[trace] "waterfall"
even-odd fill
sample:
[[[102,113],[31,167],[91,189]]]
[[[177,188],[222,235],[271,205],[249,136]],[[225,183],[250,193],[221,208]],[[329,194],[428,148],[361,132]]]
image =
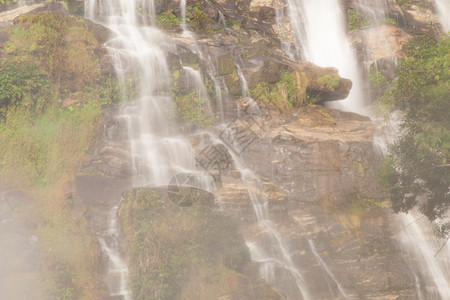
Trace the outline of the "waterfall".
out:
[[[140,26],[136,11],[140,1],[118,0],[106,3],[102,1],[93,4],[93,0],[86,4],[88,11],[85,15],[90,16],[108,26],[117,35],[105,44],[108,48],[115,60],[116,72],[120,78],[136,78],[140,84],[140,89],[137,101],[127,104],[123,109],[123,118],[128,121],[129,134],[132,156],[135,186],[142,186],[149,185],[158,186],[168,184],[171,178],[178,173],[196,171],[194,153],[187,139],[179,134],[176,127],[171,123],[168,117],[168,108],[173,107],[174,103],[172,97],[165,95],[170,88],[171,81],[165,54],[173,46],[162,32],[151,26]],[[184,69],[189,73],[193,75],[193,70]]]
[[[311,240],[308,240],[309,245],[311,250],[316,258],[316,259],[322,267],[323,270],[325,270],[326,274],[332,279],[334,284],[337,286],[340,293],[344,299],[349,299],[348,295],[347,294],[341,285],[336,278],[327,265],[323,260],[319,254],[314,244]],[[332,293],[333,295],[333,290],[329,287],[331,295]]]
[[[356,9],[371,20],[371,22],[378,23],[380,23],[385,16],[386,18],[386,14],[388,7],[386,0],[353,0]]]
[[[186,24],[186,0],[181,0],[180,3],[180,7],[182,19],[182,28],[184,32],[187,29]]]
[[[124,105],[121,117],[128,123],[128,134],[132,157],[133,177],[133,183],[134,187],[168,185],[175,175],[181,173],[194,173],[196,169],[194,152],[187,138],[180,135],[169,119],[170,109],[174,107],[174,101],[171,96],[166,96],[171,84],[165,53],[173,47],[162,32],[141,20],[137,10],[149,9],[146,14],[151,14],[154,6],[153,1],[124,0],[104,1],[88,0],[85,5],[87,17],[106,26],[112,30],[114,37],[105,44],[114,59],[114,66],[125,90],[125,82],[131,78],[136,79],[140,85],[138,99]],[[105,247],[104,241],[100,240],[101,245],[110,260],[110,266],[109,273],[113,274],[118,269],[127,274],[126,265],[110,247]],[[129,297],[126,291],[127,280],[126,276],[121,276],[120,289],[124,297]],[[193,75],[194,83],[198,82],[194,70],[185,69],[187,73]],[[119,235],[117,226],[111,228],[115,236]],[[111,214],[116,215],[118,210],[114,208]],[[110,289],[111,296],[116,293]]]
[[[235,168],[239,171],[242,182],[247,192],[252,205],[254,214],[257,220],[257,227],[256,232],[246,236],[246,244],[249,249],[252,261],[260,263],[259,275],[268,283],[288,296],[288,299],[302,299],[304,300],[313,299],[309,293],[307,284],[300,271],[294,263],[287,245],[285,239],[270,219],[267,199],[264,194],[264,190],[262,182],[254,172],[246,167],[238,155],[229,149],[233,159]],[[215,142],[224,144],[221,140],[215,139]]]
[[[331,107],[365,114],[365,108],[367,104],[365,100],[364,89],[361,73],[358,67],[356,56],[349,42],[345,28],[345,19],[339,0],[317,0],[313,1],[305,0],[288,0],[291,25],[296,37],[298,48],[300,48],[304,59],[320,66],[325,67],[334,67],[338,69],[340,76],[351,79],[354,84],[347,99],[340,101],[335,101],[330,104]]]
[[[409,263],[411,270],[415,273],[416,288],[417,294],[422,296],[423,299],[439,300],[442,299],[450,299],[450,245],[446,244],[442,249],[440,249],[446,241],[445,239],[436,239],[430,223],[426,218],[416,217],[420,214],[414,213],[397,215],[397,220],[400,224],[401,228],[396,234],[400,242],[405,259]]]
[[[351,79],[354,85],[347,100],[334,102],[329,105],[335,108],[366,114],[365,106],[368,105],[363,96],[364,85],[359,71],[355,54],[349,43],[346,31],[345,20],[339,0],[318,0],[314,1],[302,0],[288,0],[291,25],[297,41],[296,48],[298,52],[294,54],[323,67],[332,66],[338,68],[340,75]],[[448,245],[442,249],[438,257],[434,257],[440,246],[431,232],[424,234],[424,229],[432,224],[419,224],[414,222],[414,217],[404,214],[397,217],[402,229],[396,234],[414,273],[417,293],[420,299],[450,299],[448,283],[450,279],[449,259],[450,255],[450,246]],[[379,30],[384,19],[387,15],[388,3],[384,0],[354,0],[352,2],[355,8],[372,22],[370,30]],[[396,124],[401,117],[397,112],[389,124],[383,124],[374,140],[375,147],[379,148],[381,153],[385,155],[387,142],[392,142],[396,131]],[[436,9],[442,21],[443,30],[449,30],[449,8],[450,2],[446,0],[435,0]],[[392,51],[386,42],[381,44],[385,51]],[[380,37],[376,40],[383,42],[384,37]],[[362,38],[365,38],[363,29],[361,30]],[[444,241],[440,241],[442,246]]]
[[[103,237],[99,238],[99,242],[102,250],[110,260],[108,270],[107,286],[111,296],[122,296],[126,300],[131,300],[131,294],[127,287],[128,279],[128,268],[125,261],[121,257],[119,253],[118,237],[119,227],[117,213],[119,206],[114,206],[111,210],[109,216],[109,221],[107,231]]]
[[[450,1],[446,0],[434,0],[437,14],[439,16],[442,28],[445,32],[449,32],[450,30]]]
[[[171,86],[171,78],[165,53],[176,48],[162,32],[144,20],[146,19],[138,11],[144,10],[151,17],[154,13],[154,1],[130,0],[87,0],[85,5],[87,17],[110,28],[114,35],[106,44],[114,61],[116,72],[122,84],[122,90],[126,92],[126,83],[131,77],[140,83],[138,98],[123,105],[120,116],[128,123],[128,133],[132,157],[133,183],[134,187],[168,185],[177,174],[196,173],[195,152],[187,138],[181,134],[168,117],[170,110],[175,105],[173,97],[168,96]],[[365,113],[364,87],[356,57],[347,37],[345,27],[345,19],[339,0],[288,0],[292,27],[298,42],[295,52],[286,46],[286,51],[291,51],[291,57],[303,56],[310,61],[324,67],[332,66],[338,68],[341,76],[349,78],[353,81],[353,87],[348,99],[332,104],[344,110]],[[268,205],[261,180],[230,150],[236,168],[240,173],[241,180],[247,192],[256,217],[257,233],[246,236],[246,242],[251,254],[252,260],[260,264],[260,276],[293,299],[313,299],[304,275],[293,260],[288,244],[269,216]],[[100,244],[110,261],[109,272],[112,278],[118,277],[114,287],[109,287],[110,295],[130,299],[131,295],[127,287],[128,269],[125,260],[120,257],[117,245],[119,230],[117,222],[117,204],[111,211],[111,220],[107,237],[99,239]],[[188,48],[202,59],[213,82],[218,97],[219,115],[223,121],[221,86],[226,91],[226,85],[218,82],[213,75],[215,71],[210,56],[197,45],[194,34],[190,32],[186,23],[186,0],[180,0],[180,6],[183,20],[181,37],[193,42],[186,43]],[[191,67],[183,66],[187,84],[201,96],[207,98],[208,94],[199,72]],[[315,248],[310,240],[309,247],[320,266],[332,281],[342,297],[347,298],[347,294]],[[248,89],[243,72],[238,66],[237,71],[241,84],[243,96],[249,96]],[[209,186],[206,178],[200,185]],[[381,15],[380,10],[374,10],[375,16]],[[417,285],[422,286],[419,273]],[[359,1],[367,6],[369,2]],[[223,143],[217,138],[216,142]],[[334,289],[330,287],[330,294]]]

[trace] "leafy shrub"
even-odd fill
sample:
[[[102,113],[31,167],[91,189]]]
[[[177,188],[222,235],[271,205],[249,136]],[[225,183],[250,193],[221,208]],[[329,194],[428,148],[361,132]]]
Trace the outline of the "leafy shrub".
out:
[[[42,104],[48,96],[49,87],[50,85],[47,76],[43,73],[33,64],[22,64],[6,63],[4,62],[0,64],[2,71],[0,75],[0,108],[5,110],[7,106],[12,105],[17,106],[21,104],[28,106],[30,105],[34,107]]]
[[[214,202],[205,199],[212,196],[208,193],[203,194],[204,201],[195,202],[193,206],[184,209],[163,198],[162,193],[147,189],[140,189],[127,193],[120,209],[119,214],[129,249],[130,257],[130,280],[134,299],[177,299],[185,283],[201,269],[216,271],[222,266],[223,271],[228,272],[238,271],[248,259],[248,251],[241,236],[232,222],[214,209],[209,203]]]
[[[205,110],[204,105],[207,103],[208,99],[199,95],[199,92],[193,91],[186,95],[176,95],[177,112],[180,117],[184,120],[197,126],[204,127],[210,127],[212,124],[212,120]]]
[[[442,219],[442,230],[448,235],[450,231],[450,225],[448,221],[448,211],[450,204],[448,189],[450,185],[449,159],[450,155],[450,124],[449,119],[450,103],[449,99],[450,91],[450,37],[437,42],[426,36],[416,38],[410,45],[406,58],[400,61],[396,69],[397,79],[392,88],[385,97],[393,108],[402,110],[404,116],[400,126],[400,133],[395,143],[390,148],[381,172],[382,180],[385,185],[390,191],[394,210],[406,212],[417,206],[421,212],[431,220]],[[423,196],[419,203],[418,196]]]
[[[385,19],[384,17],[384,23],[387,24],[395,26],[399,25],[398,24],[398,23],[395,19],[390,17],[386,17]]]
[[[172,10],[167,10],[162,14],[157,17],[157,22],[159,26],[165,29],[170,30],[175,28],[182,24],[182,20],[175,15]]]
[[[388,82],[386,78],[381,72],[374,68],[371,68],[369,72],[369,80],[375,87],[380,88],[386,86]]]
[[[196,30],[202,30],[203,28],[210,20],[202,9],[200,5],[201,5],[199,1],[198,0],[195,4],[187,6],[187,14],[188,20],[187,20],[192,28]]]
[[[369,25],[373,23],[373,22],[374,21],[369,19],[360,12],[356,10],[352,9],[348,9],[348,25],[351,31],[352,30],[357,30],[361,28]]]
[[[308,100],[310,99],[304,90],[305,87],[301,86],[304,78],[294,79],[294,75],[290,73],[284,73],[281,77],[280,81],[272,85],[265,82],[260,82],[253,87],[250,92],[254,99],[263,103],[268,104],[283,111],[287,111],[295,107],[303,106],[311,104]]]
[[[335,90],[338,86],[340,82],[340,79],[338,75],[336,74],[327,74],[318,78],[318,82],[323,86],[324,90],[331,92]]]

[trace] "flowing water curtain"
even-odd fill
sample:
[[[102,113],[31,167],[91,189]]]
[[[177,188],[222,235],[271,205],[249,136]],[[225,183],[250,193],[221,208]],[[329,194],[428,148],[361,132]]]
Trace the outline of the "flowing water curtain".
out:
[[[122,83],[122,93],[126,92],[126,82],[131,78],[137,81],[136,88],[137,92],[135,97],[127,100],[119,114],[128,124],[128,135],[131,151],[133,170],[133,186],[138,187],[148,185],[159,186],[168,184],[175,174],[195,172],[194,152],[187,138],[178,134],[177,129],[168,118],[167,110],[175,105],[173,98],[163,91],[169,91],[171,81],[166,58],[166,54],[172,45],[164,33],[151,25],[146,26],[146,14],[150,15],[154,9],[153,1],[109,0],[87,0],[85,8],[87,17],[108,27],[113,33],[112,39],[107,42],[106,46],[111,54],[116,72]],[[109,290],[111,296],[121,296],[127,299],[131,299],[129,291],[125,288],[128,282],[127,267],[119,255],[117,247],[100,239],[101,244],[110,264],[107,281],[118,282],[114,280],[119,272],[119,283],[112,283],[120,287],[118,291],[113,285]],[[109,228],[114,237],[118,237],[118,229],[113,226]],[[117,213],[117,207],[111,211],[113,221]]]
[[[405,259],[410,265],[411,270],[415,277],[415,286],[416,292],[420,299],[450,299],[450,288],[449,284],[450,280],[450,245],[444,245],[446,239],[437,239],[433,230],[433,225],[425,218],[416,212],[406,214],[402,213],[395,218],[399,224],[395,228],[394,236],[398,239],[402,247]]]
[[[450,1],[446,0],[434,0],[435,6],[435,10],[440,18],[441,24],[443,31],[448,33],[450,30]]]
[[[292,27],[295,33],[297,45],[302,51],[304,59],[320,66],[325,67],[334,67],[338,69],[339,75],[352,80],[353,86],[347,99],[340,101],[334,101],[329,104],[331,107],[362,114],[366,114],[367,100],[364,92],[365,85],[358,65],[358,61],[354,50],[351,46],[347,35],[345,18],[340,0],[317,0],[313,1],[305,0],[289,0],[289,13]]]

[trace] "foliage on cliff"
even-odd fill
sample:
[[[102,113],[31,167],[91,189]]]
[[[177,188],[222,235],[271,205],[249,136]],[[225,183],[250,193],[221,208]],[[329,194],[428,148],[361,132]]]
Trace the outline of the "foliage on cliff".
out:
[[[98,128],[102,112],[102,105],[117,101],[117,84],[111,73],[102,73],[99,61],[98,42],[83,19],[59,13],[43,13],[23,15],[15,20],[15,25],[4,29],[9,39],[0,46],[0,121],[0,176],[22,190],[29,191],[37,201],[36,210],[30,218],[36,225],[43,278],[42,283],[49,299],[98,299],[100,295],[96,275],[98,245],[90,235],[85,219],[74,219],[71,198],[64,195],[67,191],[66,183],[73,180],[79,163],[89,148]]]
[[[400,125],[400,133],[396,142],[391,146],[383,168],[382,179],[391,192],[394,210],[406,212],[417,206],[421,212],[431,220],[437,220],[443,233],[448,233],[450,229],[450,224],[447,219],[450,206],[450,53],[450,37],[438,42],[426,37],[419,37],[411,45],[406,58],[399,63],[396,71],[398,78],[393,88],[387,95],[388,103],[394,108],[402,110],[404,117]]]
[[[216,210],[212,196],[207,193],[203,198],[192,206],[183,208],[175,205],[158,192],[148,189],[139,189],[126,194],[119,213],[127,243],[130,257],[129,262],[131,288],[135,299],[215,299],[224,288],[223,281],[230,277],[237,276],[237,272],[248,259],[248,251],[241,236],[238,234],[236,225]]]

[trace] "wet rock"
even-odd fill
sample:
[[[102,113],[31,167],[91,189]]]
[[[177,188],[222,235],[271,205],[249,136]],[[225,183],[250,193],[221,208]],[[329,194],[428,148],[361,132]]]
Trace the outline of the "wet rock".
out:
[[[128,141],[128,132],[126,120],[117,115],[118,113],[118,107],[112,107],[107,108],[106,106],[103,113],[103,128],[98,132],[95,145],[83,163],[80,174],[100,174],[107,177],[125,179],[131,178],[132,173],[131,156]]]
[[[325,201],[338,203],[345,200],[347,195],[356,191],[364,197],[377,198],[382,194],[376,179],[377,167],[381,160],[374,149],[372,140],[374,129],[369,118],[350,113],[315,106],[297,110],[294,117],[281,123],[274,118],[265,130],[265,135],[256,140],[243,152],[242,156],[258,173],[263,178],[273,182],[280,186],[290,199],[310,202]]]
[[[87,19],[84,19],[89,31],[93,34],[100,44],[103,44],[114,36],[114,34],[111,30],[100,24],[95,23]]]
[[[353,44],[363,44],[358,49],[364,49],[366,55],[359,55],[359,57],[365,57],[364,64],[369,67],[374,65],[378,61],[389,59],[393,60],[403,58],[406,49],[406,45],[408,44],[412,37],[401,29],[394,26],[384,25],[380,28],[370,27],[351,32],[351,39]]]
[[[218,74],[219,76],[232,74],[232,73],[236,72],[236,63],[234,59],[231,56],[227,55],[223,55],[219,57],[218,62],[218,68],[217,66]]]
[[[309,63],[294,61],[282,57],[270,58],[265,57],[258,60],[252,60],[253,68],[246,68],[246,76],[250,89],[257,89],[252,96],[257,100],[261,100],[258,97],[258,92],[261,88],[261,84],[268,84],[268,90],[273,91],[273,86],[283,82],[287,78],[286,75],[292,76],[292,84],[296,90],[295,100],[289,99],[293,107],[305,105],[308,97],[313,98],[317,98],[317,103],[336,100],[345,99],[348,95],[352,86],[352,81],[342,78],[338,74],[338,70],[334,68],[322,68]],[[274,94],[275,98],[282,98],[283,92],[279,91]]]

